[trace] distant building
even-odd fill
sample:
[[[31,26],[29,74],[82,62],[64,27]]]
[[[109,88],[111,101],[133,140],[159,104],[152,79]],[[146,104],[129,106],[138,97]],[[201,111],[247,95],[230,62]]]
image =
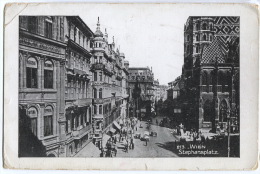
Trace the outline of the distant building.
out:
[[[153,70],[148,67],[130,67],[129,70],[129,88],[133,91],[136,85],[140,88],[140,99],[139,108],[137,108],[138,111],[136,112],[141,113],[142,117],[147,116],[145,115],[150,114],[152,105],[150,101],[154,101],[154,75],[152,71]]]

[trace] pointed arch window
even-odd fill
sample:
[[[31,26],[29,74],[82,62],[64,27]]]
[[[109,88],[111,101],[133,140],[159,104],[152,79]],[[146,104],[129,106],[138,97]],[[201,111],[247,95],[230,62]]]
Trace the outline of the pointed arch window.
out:
[[[196,41],[200,41],[200,40],[199,36],[201,35],[197,34],[196,37]]]
[[[208,24],[204,23],[202,25],[202,30],[207,30],[207,25]]]
[[[205,41],[207,40],[207,38],[206,34],[203,34],[202,40]]]

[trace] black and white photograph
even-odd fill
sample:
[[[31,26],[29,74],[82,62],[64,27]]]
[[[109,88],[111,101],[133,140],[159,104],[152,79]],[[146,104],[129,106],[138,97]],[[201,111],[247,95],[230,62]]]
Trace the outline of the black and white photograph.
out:
[[[61,160],[79,158],[88,162],[95,158],[98,167],[98,160],[106,160],[105,166],[109,166],[109,161],[122,159],[120,164],[122,169],[128,164],[122,160],[132,159],[130,166],[141,160],[189,160],[189,162],[202,160],[227,159],[240,161],[245,159],[245,148],[255,150],[257,139],[253,139],[256,126],[251,122],[258,123],[255,113],[257,104],[253,94],[258,81],[251,82],[256,76],[249,78],[250,68],[254,72],[254,50],[258,49],[252,40],[258,42],[258,37],[252,37],[255,32],[244,32],[253,30],[253,25],[243,12],[253,10],[244,6],[234,5],[240,12],[228,11],[228,5],[223,5],[223,11],[214,10],[210,12],[202,11],[208,6],[200,5],[191,6],[178,4],[92,4],[55,4],[29,5],[23,8],[17,5],[19,14],[13,17],[17,28],[12,27],[15,40],[5,43],[9,47],[15,43],[11,50],[7,53],[7,58],[13,53],[12,60],[16,62],[17,68],[14,72],[15,78],[10,79],[16,85],[6,90],[8,94],[12,93],[18,99],[11,99],[18,107],[11,107],[14,113],[18,114],[14,120],[6,122],[7,128],[13,124],[18,128],[13,129],[16,135],[11,142],[17,150],[15,159],[23,161],[43,159],[50,157],[54,159],[61,158]],[[256,21],[252,13],[246,13],[252,16],[251,21]],[[249,48],[248,53],[244,53],[244,48]],[[6,65],[13,66],[8,60]],[[12,9],[6,15],[12,15]],[[34,8],[40,11],[29,11]],[[245,64],[245,60],[253,66]],[[215,169],[209,165],[207,169]],[[13,149],[8,145],[7,150]]]
[[[96,28],[91,30],[95,26],[90,26],[79,16],[19,16],[19,23],[19,157],[26,157],[159,157],[239,157],[239,28],[239,16],[190,16],[183,23],[183,42],[184,48],[174,54],[183,55],[182,64],[174,64],[182,73],[176,74],[177,70],[170,70],[173,63],[167,61],[153,66],[152,62],[146,62],[132,65],[131,58],[123,51],[128,49],[115,42],[115,36],[109,36],[109,30],[102,25],[102,18],[96,18]],[[159,45],[165,49],[166,55],[171,55],[174,40],[158,40],[153,46]],[[164,68],[169,69],[170,79],[165,73],[156,74],[155,69],[159,71]],[[173,62],[180,57],[173,54],[170,58]],[[147,33],[144,43],[149,42],[151,36]],[[173,36],[177,33],[172,30],[166,33]],[[142,56],[145,46],[141,44],[144,49],[137,52]],[[163,50],[158,49],[153,55],[159,54]],[[133,38],[130,31],[123,31]],[[138,24],[133,26],[138,30]],[[137,46],[141,42],[132,44]],[[108,28],[113,28],[107,23]]]

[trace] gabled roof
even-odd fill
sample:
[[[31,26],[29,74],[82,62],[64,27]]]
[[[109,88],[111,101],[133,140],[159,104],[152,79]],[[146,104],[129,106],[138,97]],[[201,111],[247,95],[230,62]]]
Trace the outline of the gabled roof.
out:
[[[212,63],[215,63],[217,57],[218,59],[218,63],[225,63],[225,58],[223,54],[222,49],[220,45],[220,43],[217,37],[214,37],[213,42],[212,41],[209,45],[205,45],[205,46],[203,50],[202,56],[201,63],[205,64],[210,63],[208,64]]]

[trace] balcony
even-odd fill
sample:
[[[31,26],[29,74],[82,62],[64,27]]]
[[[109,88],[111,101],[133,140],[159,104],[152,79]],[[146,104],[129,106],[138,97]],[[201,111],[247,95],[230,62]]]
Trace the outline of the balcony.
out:
[[[91,68],[92,72],[94,70],[103,70],[104,69],[104,65],[101,63],[96,63],[92,65]]]
[[[93,101],[94,104],[102,104],[103,103],[103,99],[101,98],[94,98]]]
[[[93,119],[100,120],[104,119],[104,116],[101,114],[94,114]]]
[[[91,125],[88,125],[86,126],[81,129],[73,131],[72,134],[75,139],[79,139],[83,137],[90,129],[91,131]]]

